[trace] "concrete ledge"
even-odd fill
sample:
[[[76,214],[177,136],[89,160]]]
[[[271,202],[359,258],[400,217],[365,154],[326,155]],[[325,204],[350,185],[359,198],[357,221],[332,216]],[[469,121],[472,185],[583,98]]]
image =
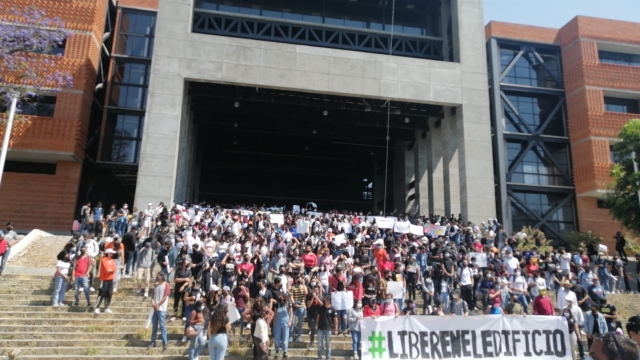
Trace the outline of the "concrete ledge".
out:
[[[27,235],[15,245],[11,247],[11,251],[8,260],[9,261],[20,253],[22,253],[29,245],[33,240],[41,236],[53,236],[52,234],[36,229],[34,229]]]

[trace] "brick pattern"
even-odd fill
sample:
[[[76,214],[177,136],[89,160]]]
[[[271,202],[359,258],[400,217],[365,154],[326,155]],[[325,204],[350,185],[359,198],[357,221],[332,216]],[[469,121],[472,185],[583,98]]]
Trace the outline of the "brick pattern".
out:
[[[130,7],[141,8],[153,10],[157,10],[158,6],[159,0],[119,0],[118,2],[119,6]]]
[[[55,175],[12,173],[3,173],[2,188],[0,195],[0,201],[3,205],[0,209],[0,218],[3,222],[13,221],[17,229],[45,229],[49,231],[70,231],[75,212],[77,195],[82,164],[75,162],[58,162]]]
[[[540,43],[555,43],[558,33],[558,29],[524,25],[491,21],[485,27],[485,35],[486,39],[493,37]]]
[[[584,232],[588,231],[592,231],[594,234],[603,238],[603,243],[608,246],[610,250],[614,250],[615,242],[611,237],[616,233],[614,232],[623,230],[619,222],[612,219],[607,209],[598,208],[597,203],[597,199],[593,197],[579,197],[577,200],[578,214],[580,230]]]

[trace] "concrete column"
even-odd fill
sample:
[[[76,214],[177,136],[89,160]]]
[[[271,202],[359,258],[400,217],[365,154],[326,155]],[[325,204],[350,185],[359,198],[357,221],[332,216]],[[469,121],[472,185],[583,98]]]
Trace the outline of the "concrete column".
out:
[[[407,194],[407,190],[405,172],[405,162],[406,142],[402,141],[396,141],[394,153],[392,184],[388,184],[388,188],[393,188],[393,207],[388,206],[390,212],[395,208],[395,209],[401,212],[405,210],[407,203],[406,204]]]
[[[491,123],[490,119],[485,34],[477,29],[482,29],[484,24],[483,11],[483,0],[451,0],[454,38],[456,42],[454,49],[458,56],[461,68],[462,106],[457,108],[455,121],[457,140],[460,195],[460,209],[464,220],[477,223],[495,217],[496,209],[492,152]]]
[[[415,185],[414,189],[415,193],[415,205],[418,205],[418,214],[428,215],[430,211],[429,206],[429,173],[428,169],[429,155],[429,146],[426,129],[421,130],[416,130],[415,141],[413,149],[414,151],[414,163]]]
[[[407,144],[404,148],[404,159],[405,171],[404,173],[405,177],[404,182],[406,191],[405,200],[405,208],[397,208],[398,212],[409,213],[415,211],[415,187],[411,185],[415,181],[414,152],[413,148],[409,149]]]
[[[429,214],[445,215],[443,168],[443,132],[442,125],[436,128],[436,119],[430,119],[430,130],[427,135],[428,153],[427,162],[428,194]]]
[[[460,186],[459,179],[458,145],[456,131],[456,116],[457,112],[455,107],[445,107],[445,117],[442,123],[443,133],[443,156],[444,160],[443,170],[444,174],[443,178],[444,186],[445,215],[455,214],[457,216],[460,211],[460,194],[459,190]]]
[[[382,209],[382,205],[384,196],[384,169],[381,169],[379,163],[374,163],[372,176],[373,178],[373,200],[374,202],[373,207],[373,211],[376,215]]]

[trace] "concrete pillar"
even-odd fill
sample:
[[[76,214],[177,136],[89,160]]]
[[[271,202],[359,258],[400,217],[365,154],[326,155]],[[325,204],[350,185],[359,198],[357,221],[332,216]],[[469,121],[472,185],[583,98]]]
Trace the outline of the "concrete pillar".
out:
[[[387,206],[390,213],[394,209],[401,212],[406,208],[407,190],[405,174],[405,163],[406,141],[396,141],[394,153],[392,184],[389,184],[388,187],[393,189],[393,207]]]
[[[445,117],[442,122],[443,134],[443,171],[445,215],[455,214],[457,216],[460,211],[460,196],[459,187],[460,189],[459,176],[458,148],[456,130],[457,132],[456,123],[457,111],[455,107],[445,107]]]
[[[384,192],[384,185],[385,187],[384,178],[384,164],[380,167],[379,163],[374,163],[373,168],[373,203],[373,211],[376,216],[383,206]]]
[[[413,149],[414,151],[414,163],[415,185],[414,189],[415,195],[415,201],[414,210],[417,204],[418,209],[418,214],[425,215],[429,215],[429,173],[428,169],[429,155],[429,146],[426,129],[422,129],[420,130],[416,130],[415,141]]]
[[[405,199],[405,208],[398,208],[398,212],[406,213],[410,213],[415,211],[415,187],[411,184],[414,184],[415,177],[414,162],[414,152],[413,148],[409,149],[407,144],[404,148],[404,162],[405,168],[404,177],[405,175],[404,181],[406,192]]]
[[[174,201],[179,202],[183,202],[186,200],[193,200],[194,170],[196,162],[195,158],[197,150],[197,130],[195,125],[192,120],[192,113],[188,110],[180,125],[180,138],[178,146],[178,160],[174,196]],[[190,103],[190,98],[186,97],[185,103]]]
[[[436,127],[437,119],[430,119],[430,130],[427,134],[428,154],[427,160],[428,194],[429,214],[445,215],[443,171],[443,132],[442,125]]]
[[[457,108],[455,121],[456,127],[459,173],[460,199],[460,209],[464,220],[479,223],[489,218],[495,218],[496,208],[493,169],[491,127],[489,105],[485,34],[478,30],[484,26],[483,7],[483,0],[452,0],[453,37],[456,43],[454,47],[455,58],[459,59],[461,71],[462,106]]]

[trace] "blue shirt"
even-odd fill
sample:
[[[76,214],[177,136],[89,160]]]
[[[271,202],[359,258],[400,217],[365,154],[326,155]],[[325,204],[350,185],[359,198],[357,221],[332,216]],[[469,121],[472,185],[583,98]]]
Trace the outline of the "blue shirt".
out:
[[[93,216],[93,220],[96,221],[102,220],[101,219],[104,212],[104,209],[102,208],[97,208],[97,207],[93,209],[94,214]]]

